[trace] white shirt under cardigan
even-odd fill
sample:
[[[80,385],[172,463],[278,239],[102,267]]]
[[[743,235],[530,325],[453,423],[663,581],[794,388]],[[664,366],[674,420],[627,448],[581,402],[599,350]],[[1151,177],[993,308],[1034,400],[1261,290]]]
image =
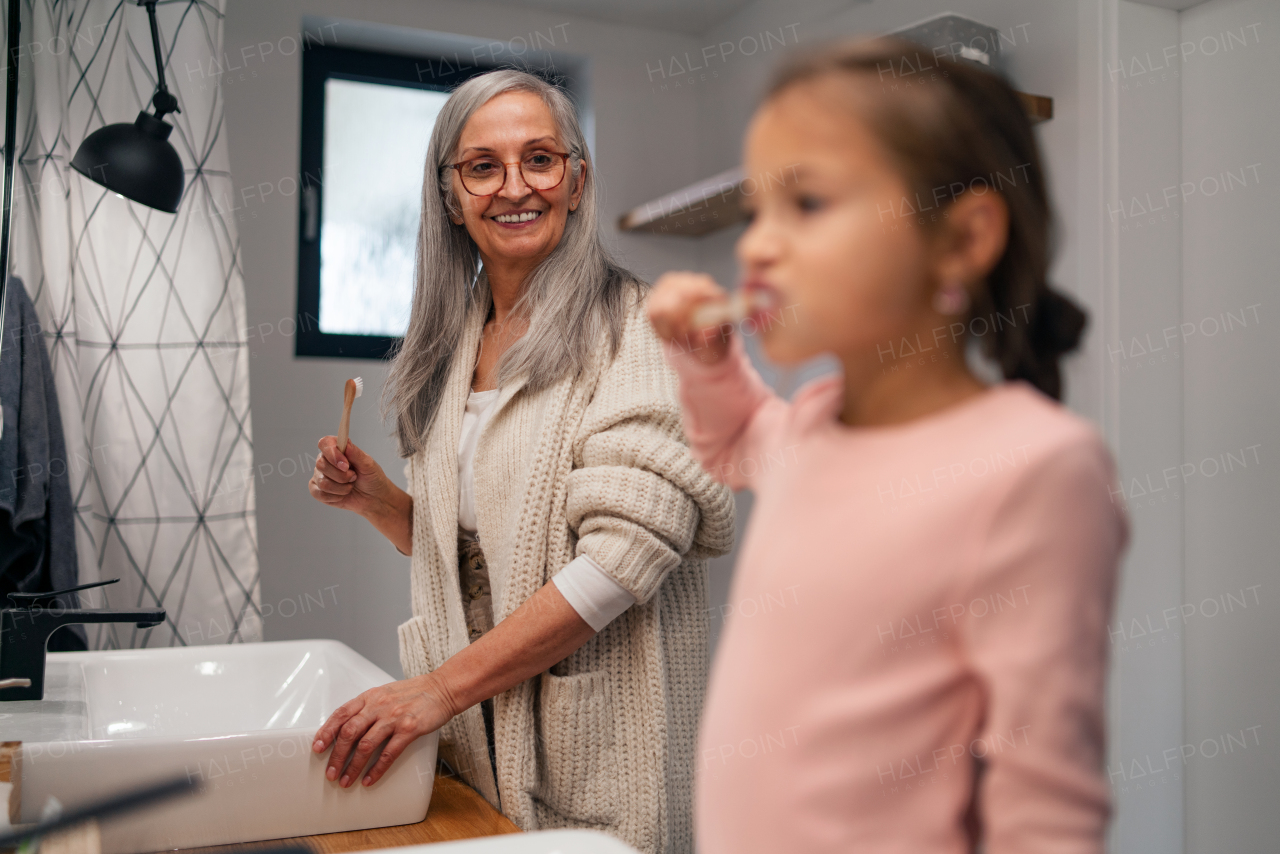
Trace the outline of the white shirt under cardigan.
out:
[[[634,596],[611,577],[588,555],[582,554],[571,561],[552,578],[559,591],[579,615],[597,632],[637,601]],[[478,439],[491,416],[499,394],[499,389],[474,391],[469,394],[461,426],[458,455],[459,510],[458,519],[461,528],[474,533],[478,527],[475,509],[474,480],[474,460]],[[490,585],[495,613],[502,611],[497,597],[505,587],[504,579],[494,577],[497,566],[490,565]]]

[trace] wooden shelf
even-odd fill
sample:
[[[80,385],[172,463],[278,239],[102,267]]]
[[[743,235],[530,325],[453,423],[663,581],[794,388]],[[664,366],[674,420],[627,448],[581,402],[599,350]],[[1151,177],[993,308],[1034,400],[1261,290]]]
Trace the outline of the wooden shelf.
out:
[[[741,188],[744,175],[741,167],[735,167],[634,208],[619,218],[618,227],[621,231],[698,237],[746,220],[740,206]],[[1033,125],[1051,119],[1053,115],[1053,100],[1049,97],[1017,92]]]
[[[743,221],[745,217],[739,204],[743,174],[741,167],[735,167],[632,209],[620,218],[617,226],[624,232],[643,232],[692,236],[700,236]]]
[[[1038,124],[1053,118],[1053,100],[1049,97],[1020,92],[1016,93],[1022,102],[1025,110],[1032,125]]]

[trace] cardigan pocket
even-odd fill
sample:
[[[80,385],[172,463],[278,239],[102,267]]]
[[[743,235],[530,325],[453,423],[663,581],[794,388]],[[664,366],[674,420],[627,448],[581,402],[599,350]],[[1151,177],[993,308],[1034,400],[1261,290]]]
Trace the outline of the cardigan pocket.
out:
[[[594,671],[570,676],[556,676],[545,671],[541,676],[539,707],[540,721],[537,786],[532,795],[567,825],[614,825],[620,817],[613,708],[611,700],[611,677],[607,671]]]

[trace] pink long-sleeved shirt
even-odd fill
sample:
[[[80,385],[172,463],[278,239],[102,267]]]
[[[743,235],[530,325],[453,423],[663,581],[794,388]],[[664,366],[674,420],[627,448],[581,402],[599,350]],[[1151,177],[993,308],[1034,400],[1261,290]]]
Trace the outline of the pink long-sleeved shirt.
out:
[[[696,774],[696,824],[700,854],[759,852],[969,852],[980,837],[988,853],[1101,852],[1110,804],[1103,770],[1107,631],[1117,567],[1128,534],[1110,456],[1091,426],[1023,382],[1006,383],[924,418],[892,427],[850,428],[837,421],[844,389],[838,376],[814,380],[785,403],[764,385],[736,336],[728,358],[709,367],[690,354],[670,356],[680,376],[687,434],[696,456],[725,483],[755,492],[755,509],[741,548],[701,729]]]

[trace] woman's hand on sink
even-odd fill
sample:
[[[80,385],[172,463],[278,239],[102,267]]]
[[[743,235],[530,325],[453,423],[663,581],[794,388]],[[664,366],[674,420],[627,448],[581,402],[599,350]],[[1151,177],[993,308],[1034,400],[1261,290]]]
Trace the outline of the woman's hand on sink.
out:
[[[365,786],[374,784],[413,740],[439,729],[455,715],[485,699],[495,696],[563,661],[595,634],[553,582],[548,582],[500,623],[428,674],[370,689],[335,711],[317,733],[312,749],[318,753],[334,746],[325,775],[332,781],[341,777],[340,786],[348,787],[381,743],[389,741],[377,762],[364,779]]]
[[[386,743],[378,760],[362,780],[366,787],[377,782],[400,755],[415,739],[439,729],[455,715],[452,702],[438,680],[428,675],[394,682],[366,691],[337,709],[316,734],[312,752],[321,753],[332,745],[333,749],[325,774],[328,781],[338,780],[341,787],[349,787],[380,745]]]

